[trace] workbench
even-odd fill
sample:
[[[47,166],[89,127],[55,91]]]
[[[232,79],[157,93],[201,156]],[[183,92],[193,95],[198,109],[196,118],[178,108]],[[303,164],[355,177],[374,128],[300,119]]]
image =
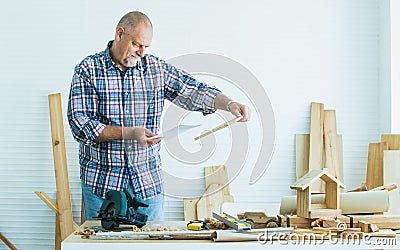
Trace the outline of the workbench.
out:
[[[119,249],[123,250],[142,249],[155,249],[159,250],[172,249],[187,249],[194,250],[215,249],[228,250],[261,249],[291,249],[295,248],[300,249],[320,249],[321,247],[329,247],[329,249],[374,249],[378,248],[383,249],[400,249],[400,241],[398,237],[389,239],[387,238],[374,239],[367,242],[362,241],[360,242],[345,243],[339,242],[333,243],[325,241],[324,242],[318,241],[312,243],[306,242],[296,244],[295,241],[288,242],[282,241],[269,241],[264,244],[262,244],[257,241],[233,242],[215,242],[212,240],[162,240],[158,239],[138,240],[104,240],[82,239],[80,235],[75,235],[75,232],[70,235],[62,242],[61,247],[62,250],[76,250],[80,249],[91,250],[102,250]],[[85,227],[100,226],[100,221],[87,221],[82,226],[77,229],[77,231],[82,231]],[[179,223],[185,226],[185,222],[164,222],[164,224],[174,224]]]

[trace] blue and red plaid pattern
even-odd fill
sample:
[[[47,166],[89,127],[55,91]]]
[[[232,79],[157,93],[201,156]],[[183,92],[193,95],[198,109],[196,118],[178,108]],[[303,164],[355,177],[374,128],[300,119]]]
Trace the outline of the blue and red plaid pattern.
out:
[[[145,199],[153,198],[162,191],[160,148],[160,142],[147,147],[141,147],[137,142],[130,140],[119,140],[97,143],[93,141],[107,125],[129,127],[134,126],[145,127],[155,133],[159,133],[160,121],[165,99],[187,110],[200,111],[205,115],[215,112],[214,105],[214,98],[221,92],[216,88],[200,82],[187,73],[152,55],[145,55],[136,66],[123,71],[112,61],[109,49],[113,41],[110,41],[105,51],[87,57],[79,64],[75,68],[70,91],[67,115],[73,136],[79,143],[80,176],[94,193],[104,198],[107,191],[113,189],[120,190],[126,188],[131,180],[138,197]]]

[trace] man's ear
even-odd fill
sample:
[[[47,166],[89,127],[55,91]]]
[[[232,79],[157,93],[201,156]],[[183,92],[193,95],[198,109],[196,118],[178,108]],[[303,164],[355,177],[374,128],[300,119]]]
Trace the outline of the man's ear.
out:
[[[124,28],[122,27],[118,27],[116,31],[115,38],[116,41],[120,41],[122,38],[122,36],[124,32]]]

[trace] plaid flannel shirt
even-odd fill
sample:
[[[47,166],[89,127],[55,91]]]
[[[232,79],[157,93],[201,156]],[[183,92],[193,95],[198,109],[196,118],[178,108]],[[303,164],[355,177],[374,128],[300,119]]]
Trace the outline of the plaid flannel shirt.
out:
[[[119,140],[97,143],[93,141],[107,125],[128,127],[132,126],[145,127],[155,133],[159,133],[160,121],[165,99],[187,110],[200,111],[205,115],[215,112],[214,105],[214,98],[221,92],[216,88],[200,82],[187,73],[152,55],[146,55],[138,61],[136,66],[123,71],[112,61],[110,54],[111,40],[105,51],[89,56],[76,66],[71,84],[67,116],[73,136],[79,143],[80,176],[96,195],[104,198],[106,193],[111,189],[120,190],[126,188],[131,182],[138,197],[145,199],[150,199],[162,192],[161,163],[159,152],[160,148],[160,142],[147,147],[141,147],[135,140]]]

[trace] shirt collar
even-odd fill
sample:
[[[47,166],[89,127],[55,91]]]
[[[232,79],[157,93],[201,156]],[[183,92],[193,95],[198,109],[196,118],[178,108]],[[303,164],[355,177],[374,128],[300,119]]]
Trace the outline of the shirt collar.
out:
[[[113,40],[111,41],[109,41],[105,50],[105,64],[107,69],[110,69],[111,67],[115,67],[119,68],[116,63],[112,60],[110,52],[110,49],[113,42]],[[137,61],[137,63],[135,67],[128,68],[128,70],[132,69],[136,69],[135,68],[141,71],[145,71],[144,61],[145,59],[143,56],[141,59]]]

